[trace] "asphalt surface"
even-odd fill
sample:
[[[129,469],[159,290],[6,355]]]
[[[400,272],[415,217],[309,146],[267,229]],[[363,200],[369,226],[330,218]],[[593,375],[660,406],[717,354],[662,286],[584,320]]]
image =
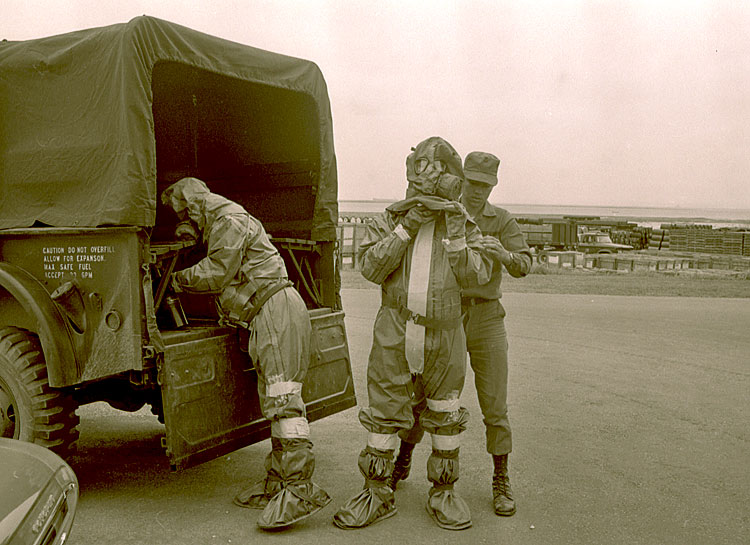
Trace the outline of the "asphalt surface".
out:
[[[491,461],[484,447],[484,433],[470,371],[462,399],[473,417],[461,448],[461,476],[456,487],[472,509],[473,527],[460,533],[437,529],[425,511],[428,440],[417,447],[412,474],[397,491],[398,515],[365,529],[345,531],[332,526],[331,518],[338,506],[362,488],[363,480],[356,467],[357,457],[367,438],[353,408],[311,425],[317,461],[315,480],[334,498],[332,503],[317,515],[284,532],[265,533],[256,528],[258,512],[233,506],[232,498],[239,489],[263,476],[263,459],[269,447],[268,440],[182,472],[171,473],[159,442],[163,429],[147,409],[125,414],[100,403],[81,408],[80,453],[73,462],[83,490],[69,544],[131,544],[345,543],[650,544],[750,544],[750,305],[747,300],[725,299],[509,294],[504,297],[511,354],[509,406],[515,446],[511,457],[511,481],[519,507],[515,517],[499,518],[492,512],[490,487]],[[343,302],[359,405],[366,404],[365,370],[379,294],[376,290],[343,290]]]

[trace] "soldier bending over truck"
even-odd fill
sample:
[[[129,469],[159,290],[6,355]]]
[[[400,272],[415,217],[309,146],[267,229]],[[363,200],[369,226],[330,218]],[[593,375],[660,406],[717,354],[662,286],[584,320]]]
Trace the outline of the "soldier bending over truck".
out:
[[[202,235],[208,255],[196,264],[173,275],[172,286],[176,292],[218,293],[218,309],[223,323],[249,330],[248,350],[259,376],[258,391],[263,415],[271,421],[271,451],[266,459],[267,478],[237,495],[234,502],[245,507],[264,509],[257,523],[263,530],[285,527],[313,514],[331,502],[328,494],[310,480],[315,467],[301,387],[311,358],[311,325],[304,300],[289,281],[283,259],[271,242],[262,224],[239,205],[219,195],[211,193],[205,183],[196,178],[183,178],[162,192],[162,203],[173,209],[182,222],[191,221]]]

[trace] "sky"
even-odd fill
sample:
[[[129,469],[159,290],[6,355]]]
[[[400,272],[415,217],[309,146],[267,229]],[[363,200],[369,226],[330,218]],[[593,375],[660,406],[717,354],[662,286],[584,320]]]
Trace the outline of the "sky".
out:
[[[750,209],[750,31],[750,2],[721,0],[479,1],[409,0],[243,0],[177,1],[169,0],[1,0],[0,39],[23,40],[123,22],[143,13],[237,42],[314,61],[324,73],[331,101],[341,200],[402,199],[406,185],[404,162],[410,148],[429,136],[442,136],[463,156],[478,149],[500,157],[499,182],[490,199],[495,203],[526,204]]]

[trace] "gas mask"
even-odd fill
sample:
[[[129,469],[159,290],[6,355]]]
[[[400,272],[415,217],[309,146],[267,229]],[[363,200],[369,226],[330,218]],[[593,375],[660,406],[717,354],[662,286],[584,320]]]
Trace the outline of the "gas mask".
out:
[[[439,137],[430,137],[417,145],[406,159],[406,173],[409,184],[407,191],[407,198],[419,195],[434,195],[449,200],[455,200],[459,198],[464,177],[461,158],[452,146],[446,141]]]
[[[196,242],[200,238],[200,234],[196,225],[192,220],[188,219],[179,222],[176,226],[175,231],[175,235],[176,239],[188,242]]]

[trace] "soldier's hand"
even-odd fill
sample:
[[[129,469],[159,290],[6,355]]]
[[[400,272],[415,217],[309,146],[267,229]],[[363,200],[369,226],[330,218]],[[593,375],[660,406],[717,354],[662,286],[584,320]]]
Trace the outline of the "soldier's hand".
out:
[[[504,264],[510,261],[510,254],[498,239],[490,235],[482,236],[482,245],[486,253],[497,263]]]
[[[423,224],[435,218],[435,212],[420,204],[409,209],[408,211],[401,220],[401,224],[411,237],[415,236]]]
[[[174,294],[175,293],[179,293],[183,291],[176,277],[176,273],[172,273],[172,274],[169,280],[170,284],[170,287]]]

